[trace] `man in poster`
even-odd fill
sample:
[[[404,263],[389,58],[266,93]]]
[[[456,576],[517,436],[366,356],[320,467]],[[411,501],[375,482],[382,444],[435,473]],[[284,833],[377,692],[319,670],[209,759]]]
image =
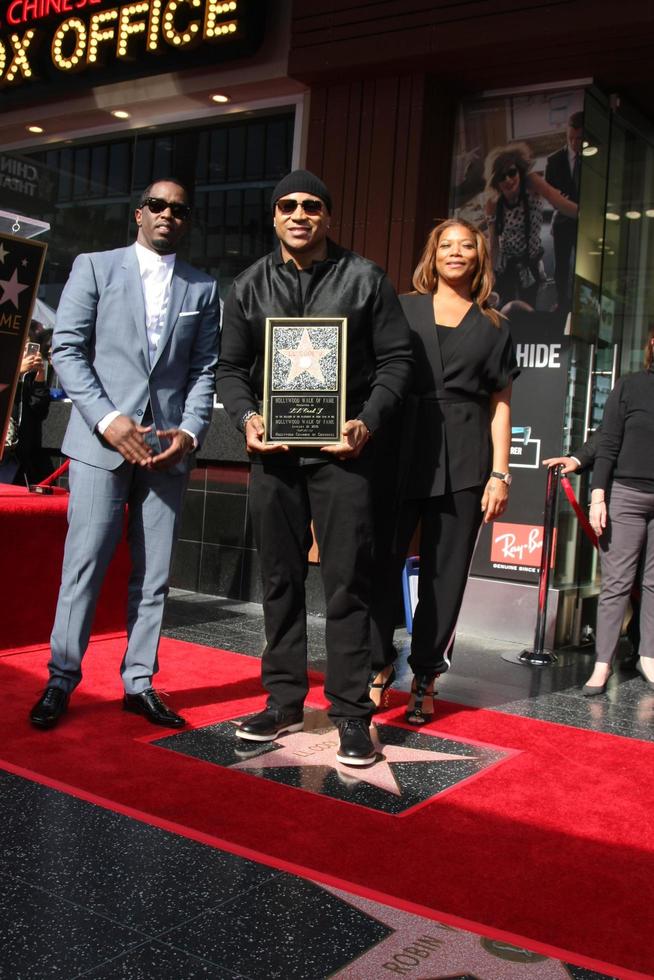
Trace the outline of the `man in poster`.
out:
[[[566,145],[548,157],[545,173],[545,180],[573,202],[578,204],[579,198],[583,128],[583,112],[577,111],[569,117],[566,130]],[[552,220],[555,268],[554,275],[557,292],[557,306],[559,311],[566,312],[570,307],[571,298],[573,254],[576,242],[577,226],[577,219],[556,211]]]
[[[371,437],[398,407],[408,387],[412,358],[408,327],[395,292],[381,268],[327,239],[333,200],[325,184],[313,174],[299,170],[287,175],[276,185],[271,202],[278,247],[236,278],[225,304],[218,382],[219,396],[233,421],[244,433],[248,452],[252,454],[249,504],[263,580],[263,602],[267,645],[262,660],[262,681],[268,695],[267,708],[243,724],[236,734],[245,739],[264,742],[303,728],[303,704],[308,691],[305,588],[312,518],[319,546],[326,603],[327,670],[324,689],[341,738],[337,759],[348,765],[368,765],[376,759],[368,728],[373,709],[368,693],[370,666],[369,607],[372,538],[370,488],[372,457]],[[301,450],[264,441],[264,423],[259,406],[263,390],[264,325],[267,317],[336,317],[347,317],[346,421],[339,444]]]

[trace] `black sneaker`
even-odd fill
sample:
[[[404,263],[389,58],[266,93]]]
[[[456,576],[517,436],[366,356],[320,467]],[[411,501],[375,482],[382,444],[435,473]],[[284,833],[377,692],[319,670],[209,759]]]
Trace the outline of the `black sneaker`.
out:
[[[303,727],[303,710],[286,709],[268,705],[266,709],[244,722],[236,731],[237,736],[244,739],[256,741],[272,741],[282,734],[301,731]]]
[[[352,719],[342,719],[336,723],[340,734],[340,745],[337,753],[336,760],[346,765],[361,766],[368,765],[375,761],[377,753],[371,740],[368,721],[362,719],[356,718]]]

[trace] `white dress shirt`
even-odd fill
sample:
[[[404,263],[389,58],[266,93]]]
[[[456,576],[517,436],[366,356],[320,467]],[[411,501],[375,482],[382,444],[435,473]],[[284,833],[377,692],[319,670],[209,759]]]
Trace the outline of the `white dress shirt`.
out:
[[[173,272],[176,257],[174,253],[161,255],[143,246],[137,241],[135,247],[143,290],[148,348],[150,364],[154,362],[167,313]],[[111,422],[122,413],[115,409],[103,417],[97,424],[98,433],[103,434]],[[189,432],[195,447],[197,447],[197,440],[193,434]]]

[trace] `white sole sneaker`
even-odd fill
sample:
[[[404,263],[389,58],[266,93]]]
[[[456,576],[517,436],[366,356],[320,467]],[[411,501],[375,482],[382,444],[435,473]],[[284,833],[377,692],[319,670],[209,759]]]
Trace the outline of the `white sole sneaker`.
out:
[[[236,734],[239,738],[250,741],[265,742],[273,741],[281,735],[291,733],[302,731],[304,726],[303,721],[280,728],[276,733],[272,734],[260,735],[246,732],[239,728],[236,729]]]
[[[337,752],[336,757],[337,761],[344,765],[353,766],[368,766],[375,762],[377,758],[377,753],[375,752],[370,757],[360,758],[355,758],[342,756]]]

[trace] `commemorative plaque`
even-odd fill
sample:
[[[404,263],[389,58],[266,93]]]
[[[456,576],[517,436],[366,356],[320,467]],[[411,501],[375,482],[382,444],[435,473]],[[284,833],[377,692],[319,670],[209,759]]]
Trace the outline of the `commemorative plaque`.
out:
[[[345,419],[347,317],[326,317],[290,318],[274,317],[266,319],[264,375],[264,405],[265,441],[297,446],[321,446],[339,443]]]

